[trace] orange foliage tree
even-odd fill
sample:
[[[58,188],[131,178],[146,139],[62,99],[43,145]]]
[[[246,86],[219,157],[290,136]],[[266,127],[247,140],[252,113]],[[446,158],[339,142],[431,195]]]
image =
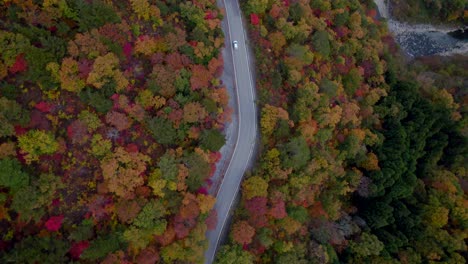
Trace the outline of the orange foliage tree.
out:
[[[192,102],[187,104],[184,106],[184,113],[183,118],[185,122],[192,123],[198,122],[202,120],[206,117],[207,113],[205,109],[200,103],[196,102]]]
[[[233,227],[232,233],[232,237],[234,241],[242,245],[247,245],[251,243],[252,239],[255,234],[255,229],[251,226],[249,225],[247,221],[240,221],[236,223],[235,223]]]
[[[109,191],[114,193],[118,196],[126,198],[129,198],[133,196],[134,189],[139,186],[143,185],[144,181],[141,174],[145,172],[147,164],[151,159],[147,156],[138,152],[128,152],[122,147],[117,147],[114,152],[103,159],[101,163],[101,167],[104,179],[108,187]]]

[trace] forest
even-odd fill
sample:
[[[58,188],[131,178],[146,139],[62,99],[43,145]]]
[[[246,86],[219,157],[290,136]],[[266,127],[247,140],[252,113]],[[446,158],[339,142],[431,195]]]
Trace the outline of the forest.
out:
[[[219,77],[223,71],[223,59],[220,52],[225,40],[220,25],[223,15],[213,0],[190,1],[106,0],[2,0],[0,5],[0,263],[7,263],[201,263],[206,246],[205,232],[216,225],[216,214],[212,209],[216,198],[208,194],[216,161],[220,159],[219,149],[224,143],[223,128],[232,115],[227,105],[228,94]]]
[[[413,22],[430,23],[449,23],[466,24],[468,21],[468,0],[388,0],[391,7],[392,15],[400,20]]]
[[[143,263],[203,263],[207,246],[206,231],[216,227],[217,213],[213,208],[216,200],[210,189],[225,137],[223,131],[234,111],[228,107],[229,95],[222,81],[224,33],[220,26],[225,12],[212,0],[2,0],[0,9],[0,263]],[[239,0],[248,26],[249,40],[255,56],[260,130],[259,149],[256,164],[243,178],[240,201],[232,219],[226,242],[218,251],[215,263],[226,264],[273,263],[305,264],[310,263],[467,263],[468,181],[467,57],[449,58],[422,58],[409,62],[403,57],[385,22],[380,20],[373,0]],[[402,16],[436,17],[443,22],[466,20],[466,0],[395,1],[400,3]]]
[[[343,0],[253,1],[243,0],[242,7],[249,25],[249,33],[256,59],[261,131],[260,152],[256,166],[244,179],[240,204],[236,211],[228,240],[218,253],[216,263],[462,263],[467,263],[468,214],[466,191],[468,149],[467,144],[466,57],[452,61],[444,61],[437,58],[424,58],[407,64],[383,21],[378,20],[373,1]],[[439,1],[447,13],[451,6],[446,4],[459,1]],[[438,1],[423,1],[434,4]]]

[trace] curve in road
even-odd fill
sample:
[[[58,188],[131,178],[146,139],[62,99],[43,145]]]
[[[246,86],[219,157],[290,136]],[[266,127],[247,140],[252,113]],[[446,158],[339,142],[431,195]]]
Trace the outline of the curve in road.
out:
[[[228,31],[228,37],[226,48],[231,50],[234,72],[235,92],[237,99],[238,129],[238,133],[237,140],[233,154],[218,192],[215,207],[218,214],[218,223],[216,229],[207,232],[207,236],[209,243],[208,249],[205,253],[205,263],[212,263],[220,240],[227,221],[230,216],[231,208],[241,183],[244,174],[250,161],[256,143],[257,131],[257,117],[255,99],[255,87],[250,66],[249,54],[243,22],[240,8],[237,0],[230,0],[226,1],[222,0],[225,6]],[[236,39],[239,44],[238,49],[234,49],[231,43]]]

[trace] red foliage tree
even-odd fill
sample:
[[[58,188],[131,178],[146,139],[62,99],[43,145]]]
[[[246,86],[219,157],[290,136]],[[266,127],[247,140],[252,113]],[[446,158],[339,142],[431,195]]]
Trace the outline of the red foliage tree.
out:
[[[27,127],[29,128],[33,128],[41,130],[48,131],[51,129],[51,123],[49,119],[45,116],[45,114],[37,110],[33,110],[31,111],[30,122]]]
[[[141,251],[137,258],[135,262],[141,264],[151,264],[158,263],[160,258],[159,254],[155,248],[153,247],[149,247]]]
[[[89,241],[81,241],[77,243],[74,243],[71,247],[69,251],[70,254],[73,259],[78,260],[80,257],[83,251],[88,248],[90,244]]]
[[[208,87],[210,83],[212,76],[210,75],[208,70],[202,65],[193,65],[192,68],[192,75],[190,81],[192,90],[198,90],[202,88],[203,87]]]
[[[74,120],[67,128],[67,134],[73,144],[81,144],[85,142],[86,142],[89,137],[87,125],[83,122],[79,120]]]
[[[78,63],[79,78],[87,79],[90,72],[92,71],[93,67],[93,62],[92,60],[84,59],[80,59]]]
[[[117,130],[122,131],[127,129],[130,128],[132,123],[130,119],[125,114],[115,111],[110,111],[112,112],[108,112],[106,116],[106,122],[117,128]]]
[[[210,73],[216,77],[218,77],[222,74],[223,64],[224,66],[224,61],[221,54],[218,57],[218,58],[213,57],[208,64],[208,69]]]
[[[44,113],[50,112],[52,108],[52,105],[46,102],[42,101],[38,103],[34,106],[34,107],[40,111]]]
[[[137,153],[139,152],[138,145],[137,145],[133,143],[129,144],[125,147],[125,148],[127,152],[132,153]]]
[[[171,53],[167,55],[166,55],[165,59],[166,63],[171,66],[174,70],[179,70],[189,65],[190,61],[190,59],[185,55],[177,53]]]
[[[376,18],[377,17],[377,13],[376,9],[370,9],[367,11],[367,15],[372,18]]]
[[[247,210],[248,210],[250,214],[249,223],[253,225],[254,227],[259,228],[267,225],[267,220],[268,220],[266,216],[267,210],[267,198],[265,197],[255,197],[253,198],[245,201],[245,206]]]
[[[205,223],[207,225],[207,229],[209,230],[213,230],[215,229],[217,224],[217,220],[218,216],[217,217],[217,212],[214,208],[213,210],[211,210],[208,217],[206,218]]]
[[[328,218],[328,214],[327,213],[324,209],[322,204],[319,200],[318,202],[315,202],[309,209],[309,210],[311,217],[320,218],[318,217],[323,217]]]
[[[205,11],[205,15],[204,19],[206,20],[210,20],[214,18],[213,12],[211,10],[206,12]]]
[[[280,198],[277,198],[272,201],[272,206],[269,213],[270,213],[271,216],[276,219],[281,219],[287,216],[287,213],[285,209],[285,204],[284,200]]]
[[[276,4],[273,4],[269,12],[269,14],[272,18],[277,19],[280,14],[282,10],[280,6]]]
[[[184,114],[183,110],[182,109],[178,109],[171,111],[168,115],[168,119],[173,122],[176,127],[179,125],[183,118]]]
[[[258,25],[259,23],[259,18],[257,14],[252,13],[251,15],[250,13],[250,18],[252,26],[253,25]]]
[[[89,211],[96,220],[100,220],[104,218],[104,217],[108,215],[109,208],[111,207],[112,203],[111,199],[103,196],[101,195],[96,195],[91,201],[88,206]]]
[[[176,233],[173,225],[169,224],[163,234],[159,236],[155,236],[156,241],[162,246],[166,246],[170,244],[174,241],[176,237]]]
[[[64,217],[63,215],[58,215],[60,216],[53,216],[48,219],[45,224],[46,229],[49,231],[50,231],[54,232],[59,230],[62,224]]]
[[[20,72],[26,71],[28,67],[27,62],[24,57],[24,54],[22,53],[18,55],[17,55],[16,59],[13,65],[9,68],[10,73],[14,74]]]
[[[186,237],[190,234],[190,230],[194,228],[196,224],[196,220],[193,218],[186,219],[180,216],[181,215],[176,215],[174,219],[174,229],[177,239],[181,239]]]
[[[131,43],[129,42],[127,43],[123,46],[123,52],[126,57],[129,58],[131,57],[133,51],[133,47]]]

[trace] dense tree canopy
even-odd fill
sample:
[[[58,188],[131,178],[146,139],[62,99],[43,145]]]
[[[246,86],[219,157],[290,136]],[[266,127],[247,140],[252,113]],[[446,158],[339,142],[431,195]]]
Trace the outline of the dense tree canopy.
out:
[[[224,42],[220,26],[222,15],[214,0],[203,1],[93,0],[57,0],[35,1],[10,0],[0,2],[0,234],[0,263],[137,263],[174,262],[201,263],[206,245],[204,235],[208,224],[212,227],[216,222],[212,208],[216,199],[208,193],[216,162],[221,157],[218,151],[225,142],[223,129],[232,112],[228,107],[228,93],[219,79],[224,66],[220,50]]]
[[[466,70],[462,70],[464,63],[449,67],[429,61],[438,69],[437,73],[428,73],[423,61],[418,63],[419,75],[400,61],[391,36],[383,23],[377,19],[373,1],[308,1],[262,1],[241,0],[244,11],[251,18],[250,33],[256,58],[261,138],[259,162],[252,172],[247,174],[242,185],[242,198],[233,220],[230,239],[218,255],[218,263],[230,263],[225,255],[258,263],[466,263],[466,209],[466,199],[463,189],[466,167],[466,114],[461,83],[466,83]],[[440,5],[433,15],[459,1],[392,1],[402,4],[416,2],[426,5]]]

